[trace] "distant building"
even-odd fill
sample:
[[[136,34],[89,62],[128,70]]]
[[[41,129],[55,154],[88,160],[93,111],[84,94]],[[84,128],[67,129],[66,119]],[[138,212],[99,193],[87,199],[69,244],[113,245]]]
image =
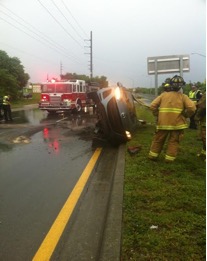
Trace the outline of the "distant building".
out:
[[[30,84],[32,85],[33,93],[41,93],[41,84]]]

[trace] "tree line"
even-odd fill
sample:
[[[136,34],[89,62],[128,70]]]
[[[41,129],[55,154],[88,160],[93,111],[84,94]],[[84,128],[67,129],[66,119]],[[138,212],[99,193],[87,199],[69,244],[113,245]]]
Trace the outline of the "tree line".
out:
[[[4,51],[0,49],[0,96],[7,95],[11,96],[13,100],[17,100],[22,97],[23,93],[23,88],[26,87],[28,82],[30,78],[29,74],[25,72],[24,67],[21,62],[19,58],[15,57],[11,57]],[[86,75],[82,75],[74,73],[67,73],[61,76],[61,80],[67,80],[76,79],[85,80],[89,84],[97,83],[101,88],[108,87],[108,81],[106,76],[98,76],[91,78]],[[155,94],[155,88],[150,88],[138,87],[133,89],[136,93],[142,93]],[[206,82],[201,83],[201,82],[194,83],[203,93],[206,88]],[[184,93],[188,94],[191,88],[192,83],[187,83],[184,89]],[[163,90],[163,83],[158,89],[158,94],[160,94]]]
[[[206,91],[206,81],[202,82],[198,82],[190,83],[186,83],[186,84],[183,88],[183,93],[187,95],[191,89],[192,85],[196,85],[199,90],[203,93]],[[135,87],[133,91],[136,93],[140,93],[149,94],[155,95],[155,88],[151,88],[137,87],[136,89]],[[169,78],[166,78],[165,82],[162,83],[161,86],[158,87],[158,95],[162,93],[164,89],[164,85],[167,81],[168,83]]]
[[[0,51],[0,97],[4,96],[5,94],[11,96],[13,100],[17,100],[22,97],[23,93],[23,88],[26,87],[30,78],[29,74],[25,72],[24,66],[22,64],[19,58],[15,57],[9,57],[9,56],[5,51],[1,50]],[[92,84],[96,83],[97,84],[102,88],[107,87],[108,85],[107,77],[103,76],[98,76],[91,78],[89,76],[77,74],[75,73],[66,73],[65,75],[61,75],[61,80],[67,80],[76,79],[85,80],[87,84]]]

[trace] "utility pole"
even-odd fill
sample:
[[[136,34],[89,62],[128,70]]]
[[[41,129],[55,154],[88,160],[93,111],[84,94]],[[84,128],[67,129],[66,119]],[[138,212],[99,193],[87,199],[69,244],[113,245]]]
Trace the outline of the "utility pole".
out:
[[[63,70],[62,62],[60,62],[60,79],[62,79],[62,68]]]
[[[90,48],[90,53],[85,53],[88,54],[90,55],[90,77],[92,80],[93,76],[93,51],[92,47],[93,49],[92,45],[93,47],[92,42],[92,30],[90,33],[90,40],[84,40],[86,41],[90,41],[90,46],[86,46],[86,47]]]

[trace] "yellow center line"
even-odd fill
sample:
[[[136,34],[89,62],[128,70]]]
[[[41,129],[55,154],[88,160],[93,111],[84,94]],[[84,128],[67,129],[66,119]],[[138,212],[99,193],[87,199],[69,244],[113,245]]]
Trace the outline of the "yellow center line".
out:
[[[65,203],[54,222],[45,238],[40,246],[40,247],[33,258],[33,261],[38,261],[49,260],[67,224],[81,194],[85,186],[100,155],[102,150],[102,148],[97,148],[87,165],[75,186]]]

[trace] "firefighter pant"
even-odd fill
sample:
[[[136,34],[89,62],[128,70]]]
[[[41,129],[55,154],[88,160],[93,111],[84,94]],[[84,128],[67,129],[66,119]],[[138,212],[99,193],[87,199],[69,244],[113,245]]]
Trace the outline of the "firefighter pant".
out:
[[[190,121],[189,128],[192,129],[197,129],[197,125],[195,120],[195,116],[196,112],[190,117]]]
[[[154,135],[152,143],[150,148],[149,157],[151,159],[157,159],[162,150],[165,143],[165,141],[167,146],[166,150],[165,159],[167,161],[174,161],[177,155],[179,147],[180,140],[182,139],[184,132],[183,130],[157,130],[155,134]]]
[[[12,106],[3,104],[4,118],[5,121],[9,121],[8,120],[12,121],[11,108],[11,107]]]

